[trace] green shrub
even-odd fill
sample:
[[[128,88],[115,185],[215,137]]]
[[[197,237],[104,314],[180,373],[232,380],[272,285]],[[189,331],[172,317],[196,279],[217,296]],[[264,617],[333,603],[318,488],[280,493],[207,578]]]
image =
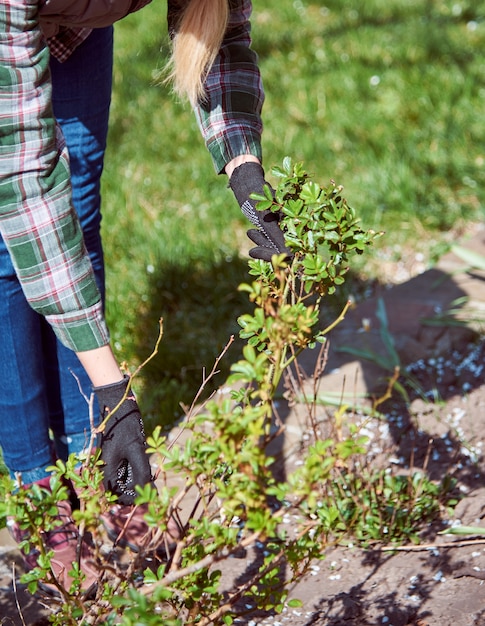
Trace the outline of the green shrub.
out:
[[[96,456],[89,457],[80,473],[75,469],[76,458],[54,467],[53,492],[33,490],[12,492],[11,481],[4,479],[0,516],[16,515],[41,553],[40,567],[23,576],[32,592],[40,581],[55,583],[49,565],[49,556],[43,545],[43,533],[52,527],[56,500],[63,496],[61,477],[74,483],[82,505],[74,514],[81,529],[91,533],[101,574],[95,599],[84,599],[79,592],[81,573],[76,574],[71,590],[59,589],[63,601],[53,605],[52,624],[119,624],[130,626],[157,624],[229,624],[247,608],[281,612],[287,602],[289,584],[304,575],[315,558],[324,558],[326,545],[353,539],[362,542],[415,540],[420,524],[439,517],[441,503],[447,502],[447,490],[430,482],[424,475],[405,477],[363,470],[367,439],[351,424],[335,438],[314,438],[303,455],[302,463],[283,481],[276,478],[274,459],[266,451],[274,436],[275,398],[283,376],[302,351],[324,342],[330,327],[320,328],[319,313],[324,297],[342,286],[354,256],[362,254],[378,235],[361,229],[356,214],[343,197],[342,189],[332,182],[323,188],[312,181],[302,167],[288,159],[273,172],[280,180],[274,199],[268,189],[258,207],[281,211],[287,242],[294,255],[292,261],[276,255],[271,262],[249,261],[252,282],[240,285],[254,309],[238,318],[244,343],[243,358],[232,365],[227,384],[232,391],[229,397],[219,394],[204,403],[194,402],[176,439],[167,440],[158,426],[148,439],[149,449],[160,469],[158,492],[148,486],[138,490],[137,504],[149,507],[145,518],[152,531],[151,544],[134,556],[121,555],[114,549],[107,550],[98,516],[109,504],[109,494],[100,493],[101,472]],[[256,558],[243,579],[226,581],[223,562],[244,550],[253,550]],[[163,533],[171,517],[177,520],[184,531],[166,560],[155,559],[153,547],[164,547]],[[218,360],[202,385],[209,384],[219,365]],[[290,529],[283,522],[288,514],[295,520]],[[178,477],[179,489],[166,476]]]

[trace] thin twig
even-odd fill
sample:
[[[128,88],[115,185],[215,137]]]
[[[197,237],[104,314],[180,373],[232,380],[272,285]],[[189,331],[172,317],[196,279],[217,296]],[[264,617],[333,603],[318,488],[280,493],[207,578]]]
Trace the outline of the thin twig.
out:
[[[112,415],[116,413],[128,396],[131,390],[133,380],[139,373],[158,353],[158,349],[163,336],[163,318],[159,318],[159,334],[154,348],[152,352],[135,370],[132,374],[130,374],[125,392],[118,404],[112,409],[111,409],[101,423],[95,430],[96,433],[101,433],[103,432],[107,422]]]
[[[400,375],[400,365],[395,365],[394,372],[392,376],[389,380],[387,388],[384,394],[380,397],[375,400],[373,404],[374,411],[380,405],[392,397],[392,391]]]
[[[202,618],[200,622],[199,621],[200,626],[207,626],[214,623],[223,615],[229,611],[234,609],[235,602],[242,597],[244,593],[259,581],[270,571],[276,567],[279,567],[281,563],[287,556],[286,548],[284,548],[266,566],[263,570],[258,572],[242,585],[239,588],[235,593],[231,594],[228,602],[221,606],[217,610],[207,617]],[[306,534],[313,525],[312,522],[300,531],[294,539],[295,543]],[[287,582],[282,582],[282,586],[286,586]]]
[[[165,588],[169,585],[178,580],[201,570],[205,569],[218,562],[226,559],[232,554],[236,552],[242,547],[247,547],[255,542],[259,539],[261,532],[257,531],[241,541],[238,545],[230,549],[226,548],[215,554],[209,554],[197,562],[186,567],[169,573],[160,580],[148,587],[143,588],[140,592],[146,595],[153,592],[154,587],[160,587]]]
[[[348,299],[343,309],[338,317],[329,325],[323,330],[321,334],[325,335],[345,319],[345,316],[348,310],[352,304],[353,303],[352,299]]]
[[[18,598],[16,581],[15,562],[13,562],[12,565],[12,579],[15,601],[16,605],[19,616],[23,625],[23,626],[27,626],[23,616],[20,604]]]
[[[220,362],[227,352],[229,348],[234,341],[234,334],[229,339],[222,351],[217,357],[209,374],[206,377],[205,375],[197,393],[189,408],[186,412],[186,418],[184,421],[184,425],[179,428],[177,433],[167,446],[169,450],[173,447],[184,432],[186,428],[186,424],[190,422],[194,416],[196,405],[207,384],[218,372],[218,367]]]

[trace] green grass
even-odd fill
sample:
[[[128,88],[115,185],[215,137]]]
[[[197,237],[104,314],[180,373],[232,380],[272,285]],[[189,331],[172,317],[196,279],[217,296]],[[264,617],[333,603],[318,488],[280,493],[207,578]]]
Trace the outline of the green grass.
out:
[[[288,0],[254,0],[253,47],[258,52],[266,90],[264,148],[266,169],[290,155],[323,184],[331,178],[343,185],[348,202],[357,209],[365,227],[387,231],[379,246],[425,247],[429,258],[449,239],[448,230],[458,231],[465,222],[483,219],[485,180],[485,127],[482,114],[485,103],[485,1],[389,0],[308,2]],[[190,403],[201,381],[203,368],[209,368],[232,333],[238,333],[237,318],[248,306],[236,288],[247,276],[245,222],[223,176],[216,176],[189,107],[183,106],[154,78],[167,57],[166,3],[154,0],[151,5],[116,25],[115,76],[109,144],[103,181],[103,233],[107,265],[108,292],[107,311],[116,353],[133,368],[149,355],[158,335],[158,318],[164,317],[164,334],[159,353],[142,374],[139,398],[149,424],[169,423],[181,413],[178,403]],[[238,351],[237,343],[225,363],[226,367]]]

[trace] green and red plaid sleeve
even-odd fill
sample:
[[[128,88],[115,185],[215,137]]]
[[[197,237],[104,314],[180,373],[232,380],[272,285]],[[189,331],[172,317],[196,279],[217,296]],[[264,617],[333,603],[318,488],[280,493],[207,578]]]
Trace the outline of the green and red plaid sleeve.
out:
[[[250,23],[252,4],[250,0],[231,0],[229,24],[219,53],[205,81],[207,100],[196,107],[195,113],[203,136],[217,172],[222,172],[229,161],[242,154],[252,154],[262,160],[261,140],[262,128],[261,112],[264,100],[262,81],[257,62],[257,55],[251,50]]]
[[[100,295],[96,285],[90,261],[84,246],[81,229],[72,204],[67,151],[52,114],[50,81],[48,69],[49,55],[38,24],[38,0],[4,0],[0,5],[0,232],[7,246],[26,297],[32,307],[46,318],[62,342],[76,352],[92,349],[108,344],[109,338],[103,314]]]
[[[264,93],[256,54],[251,50],[250,23],[252,4],[250,0],[229,0],[230,8],[229,22],[220,51],[206,78],[205,85],[207,97],[204,102],[199,102],[195,109],[196,118],[217,172],[221,173],[229,161],[242,154],[250,154],[262,158],[261,142],[262,126],[261,112],[264,100]],[[169,0],[168,7],[169,29],[172,35],[176,29],[177,19],[184,3],[179,0]]]
[[[93,29],[83,28],[77,28],[61,27],[56,35],[51,37],[46,38],[49,48],[51,54],[61,63],[65,62],[79,45],[89,36]]]

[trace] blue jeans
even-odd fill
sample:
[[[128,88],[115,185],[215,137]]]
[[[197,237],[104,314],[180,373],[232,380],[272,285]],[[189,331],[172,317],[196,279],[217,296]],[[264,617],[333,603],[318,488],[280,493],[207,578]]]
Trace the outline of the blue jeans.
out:
[[[72,452],[80,452],[88,441],[90,429],[88,404],[80,389],[88,399],[91,394],[91,384],[75,354],[58,342],[52,330],[43,317],[34,312],[26,301],[3,241],[0,236],[0,444],[5,462],[12,476],[21,471],[24,484],[46,477],[45,468],[52,463],[54,457],[65,459]],[[94,269],[98,286],[104,298],[104,265],[100,229],[100,183],[107,135],[112,82],[113,28],[95,29],[65,63],[51,59],[54,113],[62,128],[70,155],[74,206],[79,216],[86,244]]]

